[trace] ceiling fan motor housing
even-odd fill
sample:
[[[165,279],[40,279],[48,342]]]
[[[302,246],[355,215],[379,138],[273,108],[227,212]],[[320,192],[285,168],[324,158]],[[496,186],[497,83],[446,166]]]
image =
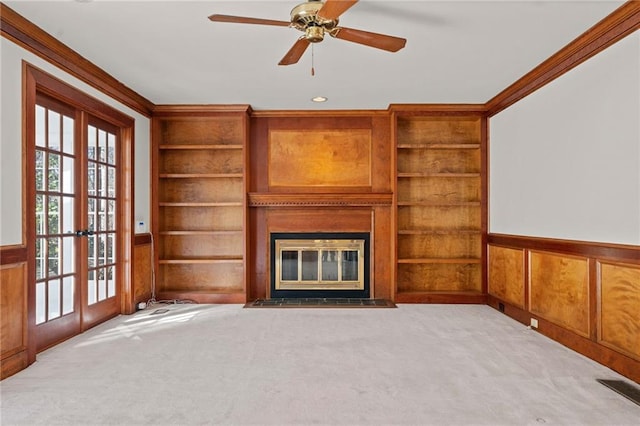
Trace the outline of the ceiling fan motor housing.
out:
[[[331,31],[338,25],[338,19],[325,19],[317,14],[324,4],[322,1],[314,0],[299,4],[291,10],[291,23],[293,27],[305,33],[305,37],[308,41],[313,43],[322,41],[324,37],[324,30]]]

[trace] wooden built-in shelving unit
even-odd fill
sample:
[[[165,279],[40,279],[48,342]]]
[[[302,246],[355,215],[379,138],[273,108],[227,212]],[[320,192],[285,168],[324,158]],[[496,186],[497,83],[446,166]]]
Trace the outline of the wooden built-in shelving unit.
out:
[[[158,258],[157,289],[160,298],[192,299],[198,302],[244,302],[246,293],[246,161],[248,114],[246,109],[218,111],[213,107],[197,111],[174,111],[168,106],[166,111],[155,115],[153,136],[157,159],[157,225],[156,237]]]
[[[465,301],[472,301],[483,296],[482,269],[482,115],[422,115],[413,113],[405,115],[397,111],[395,120],[396,142],[396,190],[395,199],[397,234],[396,239],[396,301],[452,301],[458,296],[466,297]]]

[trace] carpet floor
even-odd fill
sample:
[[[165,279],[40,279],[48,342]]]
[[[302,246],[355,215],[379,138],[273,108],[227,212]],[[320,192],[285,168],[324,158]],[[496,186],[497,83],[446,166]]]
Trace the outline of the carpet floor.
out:
[[[574,352],[484,305],[400,305],[395,309],[243,309],[242,305],[156,305],[130,316],[120,316],[38,355],[37,363],[0,383],[1,408],[0,424],[9,425],[354,425],[639,425],[640,407],[595,380],[627,380],[618,374]],[[169,311],[150,315],[160,307]]]

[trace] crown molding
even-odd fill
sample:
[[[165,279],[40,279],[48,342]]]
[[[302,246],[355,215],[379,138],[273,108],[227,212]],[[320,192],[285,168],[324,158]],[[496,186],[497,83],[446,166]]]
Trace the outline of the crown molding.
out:
[[[4,4],[0,2],[0,32],[2,36],[49,62],[82,81],[139,113],[146,116],[151,117],[154,106],[152,102],[140,95],[117,80],[105,71],[88,60]]]
[[[485,104],[489,116],[494,115],[559,77],[577,66],[640,28],[640,1],[629,0],[625,3],[556,53],[494,97]]]

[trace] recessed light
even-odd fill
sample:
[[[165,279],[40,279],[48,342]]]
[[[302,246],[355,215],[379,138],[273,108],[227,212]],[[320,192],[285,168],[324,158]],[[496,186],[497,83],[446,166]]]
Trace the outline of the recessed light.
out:
[[[321,96],[317,96],[310,99],[314,102],[321,103],[321,102],[325,102],[329,99],[327,97]]]

